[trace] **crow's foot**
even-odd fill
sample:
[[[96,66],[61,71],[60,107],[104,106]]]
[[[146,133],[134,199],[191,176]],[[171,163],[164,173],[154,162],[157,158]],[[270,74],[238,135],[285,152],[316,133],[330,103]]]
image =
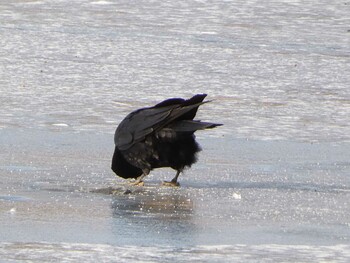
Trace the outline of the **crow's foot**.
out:
[[[143,186],[146,184],[142,181],[134,181],[136,182],[131,182],[130,185],[135,186]]]
[[[162,186],[174,187],[178,187],[181,185],[176,181],[163,181],[162,184]]]

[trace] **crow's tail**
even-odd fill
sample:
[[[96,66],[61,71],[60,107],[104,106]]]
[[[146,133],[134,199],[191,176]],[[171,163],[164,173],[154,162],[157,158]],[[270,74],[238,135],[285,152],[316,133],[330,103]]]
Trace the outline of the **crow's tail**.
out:
[[[201,130],[213,128],[223,125],[223,124],[212,123],[208,122],[204,122],[192,120],[183,120],[176,122],[169,126],[169,128],[170,128],[177,132],[194,132],[197,130]]]

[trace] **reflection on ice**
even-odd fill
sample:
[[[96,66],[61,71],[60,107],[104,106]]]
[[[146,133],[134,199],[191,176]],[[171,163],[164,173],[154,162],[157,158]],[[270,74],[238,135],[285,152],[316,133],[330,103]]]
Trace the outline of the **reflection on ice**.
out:
[[[112,208],[116,217],[118,217],[126,215],[131,216],[146,217],[169,218],[186,218],[192,214],[193,208],[193,204],[191,200],[186,196],[181,195],[181,193],[169,193],[163,194],[156,190],[154,191],[134,194],[132,192],[125,197],[121,198],[115,199],[112,204]]]
[[[180,191],[168,189],[162,193],[162,189],[146,189],[146,191],[138,192],[133,192],[123,196],[116,196],[112,201],[111,206],[113,213],[113,233],[117,236],[115,237],[124,239],[126,244],[139,244],[172,244],[177,246],[190,243],[194,243],[193,239],[196,231],[195,222],[193,221],[194,206],[192,200]]]

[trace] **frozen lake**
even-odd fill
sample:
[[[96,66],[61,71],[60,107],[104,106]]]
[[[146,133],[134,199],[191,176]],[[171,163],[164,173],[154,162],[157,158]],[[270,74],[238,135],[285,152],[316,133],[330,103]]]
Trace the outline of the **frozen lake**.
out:
[[[0,182],[0,255],[3,262],[22,261],[43,262],[60,260],[86,262],[106,261],[219,262],[227,261],[246,262],[317,262],[321,261],[348,262],[350,258],[350,72],[350,3],[343,1],[186,1],[110,1],[66,0],[44,1],[0,1]],[[198,118],[224,123],[223,127],[199,133],[197,137],[203,149],[196,164],[180,178],[181,187],[177,189],[159,187],[160,182],[175,176],[170,169],[156,170],[148,177],[144,188],[128,186],[110,170],[115,127],[126,114],[139,107],[150,106],[168,97],[189,97],[196,93],[207,93],[212,102],[201,107]]]
[[[0,201],[1,238],[0,251],[4,259],[28,259],[40,262],[66,257],[67,261],[82,260],[110,260],[114,257],[123,262],[130,259],[171,262],[188,261],[225,261],[229,259],[259,261],[293,262],[298,261],[317,262],[330,259],[345,263],[350,257],[349,204],[350,186],[349,179],[348,146],[320,143],[316,144],[276,141],[250,141],[228,138],[200,138],[203,149],[199,163],[181,177],[182,188],[174,189],[160,186],[160,181],[172,178],[174,173],[168,169],[156,170],[146,181],[146,187],[131,187],[113,175],[109,168],[113,148],[111,135],[90,133],[52,132],[33,129],[2,129],[0,173],[2,177]]]

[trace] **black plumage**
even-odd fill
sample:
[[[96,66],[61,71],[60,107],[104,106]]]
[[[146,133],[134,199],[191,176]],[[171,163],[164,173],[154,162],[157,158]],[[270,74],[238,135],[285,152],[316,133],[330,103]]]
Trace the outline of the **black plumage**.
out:
[[[191,165],[197,161],[197,154],[201,149],[195,139],[194,132],[198,130],[213,128],[222,124],[193,120],[197,112],[199,106],[203,104],[206,94],[198,94],[187,100],[176,98],[168,99],[152,107],[139,109],[130,113],[119,125],[116,130],[114,138],[115,145],[115,149],[112,161],[112,170],[119,176],[123,178],[136,178],[135,184],[142,183],[142,179],[149,174],[152,169],[163,167],[171,167],[177,171],[176,175],[172,181],[167,183],[171,185],[178,185],[177,180],[180,173],[187,167],[191,167]]]

